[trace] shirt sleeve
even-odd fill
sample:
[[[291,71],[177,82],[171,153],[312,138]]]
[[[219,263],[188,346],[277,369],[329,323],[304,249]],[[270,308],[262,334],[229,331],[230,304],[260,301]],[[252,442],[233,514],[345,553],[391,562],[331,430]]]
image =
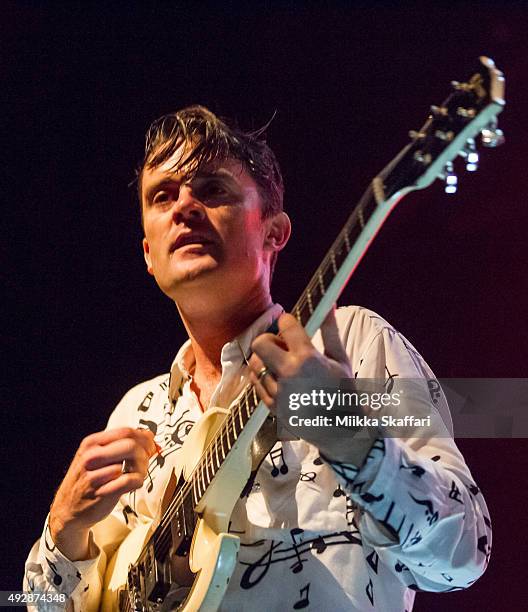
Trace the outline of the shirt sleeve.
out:
[[[23,590],[31,592],[64,594],[67,600],[64,604],[40,602],[36,605],[27,607],[31,611],[49,611],[57,612],[61,609],[71,612],[90,612],[98,610],[107,562],[129,532],[127,512],[119,500],[113,511],[102,521],[93,526],[89,534],[90,559],[81,561],[70,561],[56,546],[51,536],[47,518],[41,537],[33,546],[26,561],[23,583]],[[132,425],[131,416],[144,394],[145,385],[141,384],[130,390],[120,402],[110,417],[106,429]]]
[[[56,601],[51,604],[39,602],[38,606],[29,606],[28,610],[52,611],[56,612],[61,609],[78,612],[98,611],[107,561],[117,548],[128,532],[122,506],[119,501],[112,513],[92,529],[89,536],[90,558],[82,561],[70,561],[56,546],[51,536],[47,517],[42,535],[32,548],[25,565],[23,590],[30,592],[63,594],[67,597],[62,609]]]
[[[355,373],[357,378],[383,379],[388,387],[398,378],[413,383],[412,400],[424,407],[427,403],[432,424],[413,437],[391,437],[381,435],[375,442],[364,464],[360,467],[329,461],[343,487],[360,508],[360,529],[364,543],[373,548],[381,561],[410,589],[439,592],[466,588],[478,579],[488,564],[491,547],[491,523],[485,501],[450,433],[451,424],[446,403],[427,364],[407,340],[392,328],[386,327],[377,333],[363,355]],[[406,412],[413,415],[413,406],[407,406]],[[435,389],[434,400],[429,390]]]

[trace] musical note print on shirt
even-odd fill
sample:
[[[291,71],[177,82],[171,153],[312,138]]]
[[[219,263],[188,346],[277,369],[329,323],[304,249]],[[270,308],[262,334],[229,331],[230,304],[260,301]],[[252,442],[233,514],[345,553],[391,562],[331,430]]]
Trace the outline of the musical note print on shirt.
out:
[[[284,454],[282,446],[280,448],[272,450],[268,455],[272,463],[273,467],[271,471],[271,476],[275,478],[280,474],[284,475],[288,473],[289,469],[284,459]]]
[[[309,604],[309,595],[310,583],[307,583],[300,591],[300,599],[294,604],[293,609],[298,610],[306,608]]]
[[[451,488],[449,494],[449,498],[454,500],[461,504],[465,503],[463,502],[461,498],[461,492],[454,481],[452,481],[451,484]]]
[[[328,547],[342,545],[363,545],[358,531],[343,531],[330,534],[307,538],[299,542],[296,537],[304,533],[302,529],[296,528],[291,531],[292,546],[286,542],[273,540],[256,542],[247,544],[241,543],[241,547],[255,547],[268,545],[268,549],[254,562],[239,561],[241,565],[247,566],[241,578],[240,586],[244,589],[250,589],[259,583],[264,577],[272,564],[290,562],[289,569],[296,573],[302,572],[304,566],[309,560],[301,556],[312,549],[318,554],[323,554]]]
[[[295,528],[290,530],[290,535],[293,543],[293,547],[297,558],[294,564],[289,567],[292,569],[293,573],[299,573],[304,568],[303,564],[307,561],[302,559],[297,545],[296,536],[301,534],[305,531],[300,528]]]
[[[418,504],[426,507],[425,514],[428,523],[431,525],[438,521],[439,517],[438,511],[435,511],[434,507],[431,501],[426,499],[419,499],[413,496],[412,493],[409,493],[410,497]]]
[[[365,591],[370,602],[373,607],[374,605],[374,588],[373,584],[372,579],[368,579],[370,580],[366,586]]]
[[[140,405],[139,405],[137,410],[140,412],[146,412],[149,410],[154,394],[152,391],[149,391],[144,398]]]
[[[46,557],[46,561],[52,572],[54,574],[53,579],[53,583],[57,586],[59,586],[62,582],[62,576],[58,573],[56,569],[56,565]]]

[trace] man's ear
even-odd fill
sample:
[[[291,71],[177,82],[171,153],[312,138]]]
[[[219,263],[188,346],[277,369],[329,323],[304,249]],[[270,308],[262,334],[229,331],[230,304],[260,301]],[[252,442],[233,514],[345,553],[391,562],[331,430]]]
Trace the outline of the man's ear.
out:
[[[291,233],[291,223],[288,216],[285,212],[281,212],[268,219],[268,224],[264,246],[275,252],[282,250],[287,243]]]
[[[143,238],[142,242],[144,258],[146,263],[148,273],[152,275],[154,274],[151,259],[150,252],[150,248],[146,238]]]

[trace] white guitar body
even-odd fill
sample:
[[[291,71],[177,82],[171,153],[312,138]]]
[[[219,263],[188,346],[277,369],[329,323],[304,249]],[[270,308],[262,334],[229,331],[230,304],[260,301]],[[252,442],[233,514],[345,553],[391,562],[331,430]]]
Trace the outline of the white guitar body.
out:
[[[238,537],[228,533],[229,521],[234,507],[250,475],[251,467],[251,443],[269,413],[264,405],[260,403],[251,421],[238,438],[230,454],[195,510],[200,517],[193,536],[189,557],[189,568],[196,578],[181,609],[185,612],[214,612],[219,608],[235,566],[240,545]],[[126,588],[129,565],[135,563],[157,524],[158,519],[142,524],[130,532],[111,559],[106,571],[100,610],[104,612],[120,612],[119,601],[119,592]],[[180,457],[181,461],[175,469],[170,482],[177,482],[182,474],[187,481],[208,445],[229,411],[220,407],[208,410],[192,429],[181,450]],[[171,595],[170,591],[159,610],[168,611],[179,609],[170,605]],[[169,485],[160,509],[161,517],[172,496]]]

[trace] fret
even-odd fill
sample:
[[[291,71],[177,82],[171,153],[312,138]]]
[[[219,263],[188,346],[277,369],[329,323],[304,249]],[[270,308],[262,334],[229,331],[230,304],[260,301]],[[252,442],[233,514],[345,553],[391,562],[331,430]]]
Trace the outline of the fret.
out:
[[[204,478],[204,465],[202,462],[198,471],[198,478],[199,486],[200,498],[204,494],[207,487],[206,482],[206,478]]]
[[[301,314],[298,304],[295,308],[295,310],[294,314],[298,321],[301,322]]]
[[[317,272],[319,283],[322,295],[326,294],[325,293],[325,287],[321,270],[321,268],[319,268]]]
[[[215,473],[214,466],[212,462],[212,458],[208,455],[210,455],[210,449],[209,449],[206,454],[206,471],[208,483],[207,481],[207,487],[211,483],[215,475]]]
[[[228,444],[230,450],[234,445],[236,440],[236,438],[232,429],[229,425],[229,415],[226,420],[226,430],[228,438]]]
[[[363,209],[361,205],[359,205],[357,209],[358,211],[358,215],[359,223],[361,227],[362,230],[365,226],[364,214]]]
[[[196,479],[193,477],[191,480],[193,495],[195,504],[196,506],[200,498],[198,491]]]
[[[256,407],[259,403],[259,399],[256,390],[254,386],[253,385],[251,390],[253,395],[254,406]]]
[[[216,465],[217,469],[219,469],[222,463],[222,461],[219,456],[218,447],[218,439],[214,441],[214,447],[216,459]],[[221,441],[221,436],[220,439]]]
[[[235,409],[238,415],[240,427],[239,433],[243,428],[245,426],[245,422],[244,422],[241,408],[240,404],[237,403]]]
[[[308,307],[310,311],[310,314],[313,314],[314,308],[313,310],[312,297],[310,290],[308,289],[307,288],[306,295],[307,299]]]
[[[334,276],[336,275],[338,270],[337,268],[335,254],[333,250],[333,248],[330,252],[330,257],[332,265],[332,268]]]
[[[247,390],[246,391],[244,394],[244,402],[246,407],[246,411],[248,419],[250,418],[251,414],[249,402],[249,398]]]
[[[348,234],[345,228],[344,236],[344,240],[347,251],[348,252],[350,252],[351,249],[350,242]]]
[[[238,437],[239,432],[237,432],[236,425],[236,423],[234,419],[234,415],[233,414],[229,414],[227,418],[231,420],[232,424],[232,429],[235,441],[239,438]]]
[[[220,437],[222,454],[224,461],[229,451],[229,448],[228,441],[226,438],[226,433],[224,428],[222,426]]]
[[[208,449],[205,454],[205,462],[207,482],[207,487],[211,483],[215,474],[214,467],[211,460],[210,453],[210,449]],[[203,456],[202,459],[203,461]]]
[[[213,441],[208,451],[210,464],[212,470],[213,476],[216,474],[219,467],[216,463],[215,458],[215,441]]]
[[[206,490],[207,486],[207,479],[205,473],[205,465],[203,462],[199,464],[198,477],[199,489],[200,497],[201,495],[202,497]]]

